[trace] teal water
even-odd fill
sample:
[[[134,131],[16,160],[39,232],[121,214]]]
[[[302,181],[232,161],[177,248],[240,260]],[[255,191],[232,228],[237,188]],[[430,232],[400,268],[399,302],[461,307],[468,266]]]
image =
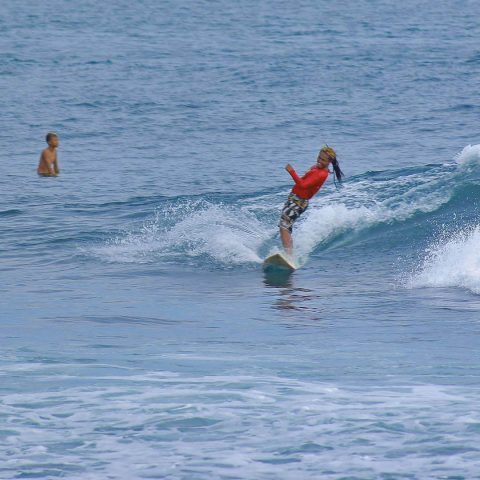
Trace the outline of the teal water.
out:
[[[480,151],[477,128],[478,7],[475,2],[414,3],[370,2],[231,3],[227,2],[117,2],[103,6],[86,0],[74,5],[58,0],[46,4],[4,2],[0,7],[0,104],[2,108],[0,202],[0,478],[137,479],[478,479],[480,427],[479,351],[480,235],[479,225]],[[266,274],[261,260],[278,247],[277,217],[292,183],[283,168],[290,161],[300,173],[312,165],[319,147],[327,142],[336,148],[347,178],[340,190],[329,180],[295,229],[296,257],[302,267],[292,274]],[[36,178],[35,169],[48,130],[59,131],[61,176],[54,179]]]

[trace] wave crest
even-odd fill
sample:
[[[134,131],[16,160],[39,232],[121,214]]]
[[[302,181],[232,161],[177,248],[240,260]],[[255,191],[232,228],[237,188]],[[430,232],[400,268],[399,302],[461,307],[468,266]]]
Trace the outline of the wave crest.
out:
[[[211,194],[207,197],[185,197],[173,199],[161,199],[152,219],[118,235],[101,246],[93,249],[93,253],[106,261],[143,263],[158,261],[213,266],[223,268],[252,263],[261,263],[266,254],[278,248],[280,244],[277,224],[287,191],[282,194],[266,192],[243,196]],[[480,159],[480,145],[468,145],[457,155],[455,163],[420,166],[395,171],[369,172],[347,180],[343,188],[337,191],[331,184],[325,186],[296,225],[294,231],[295,252],[299,263],[303,264],[312,253],[348,232],[353,236],[376,226],[408,221],[420,213],[428,215],[456,199],[458,208],[473,209],[470,186],[477,184],[478,171],[475,167]],[[464,197],[469,202],[459,202],[458,195]],[[475,166],[465,170],[463,164]],[[135,204],[127,208],[140,208]]]

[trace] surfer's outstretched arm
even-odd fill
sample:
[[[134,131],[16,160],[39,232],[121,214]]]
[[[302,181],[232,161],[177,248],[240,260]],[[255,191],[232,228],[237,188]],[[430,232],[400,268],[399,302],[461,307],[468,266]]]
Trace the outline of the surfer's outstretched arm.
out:
[[[322,172],[318,173],[316,168],[311,170],[305,174],[303,178],[300,177],[292,166],[289,163],[285,168],[292,178],[297,186],[303,189],[310,189],[317,186],[319,184],[323,183],[324,179],[328,176],[328,172]]]

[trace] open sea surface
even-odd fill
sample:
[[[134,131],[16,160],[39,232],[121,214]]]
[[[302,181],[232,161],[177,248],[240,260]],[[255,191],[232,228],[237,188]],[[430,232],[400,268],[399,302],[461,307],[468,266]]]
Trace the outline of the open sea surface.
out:
[[[480,479],[480,26],[479,1],[348,0],[344,1],[132,1],[2,0],[0,7],[0,479],[333,480]],[[279,246],[278,215],[293,182],[283,168],[290,161],[300,174],[310,168],[324,143],[334,146],[347,176],[342,189],[329,180],[294,229],[296,256],[302,268],[292,274],[264,273],[261,261]],[[60,134],[60,177],[39,179],[35,171],[47,131]]]

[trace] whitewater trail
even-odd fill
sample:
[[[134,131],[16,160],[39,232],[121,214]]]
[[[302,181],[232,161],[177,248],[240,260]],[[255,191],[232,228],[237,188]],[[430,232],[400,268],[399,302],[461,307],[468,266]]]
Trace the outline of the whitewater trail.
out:
[[[236,198],[216,200],[212,195],[208,200],[200,198],[185,198],[158,206],[153,217],[139,226],[134,226],[110,239],[102,245],[91,248],[89,252],[105,261],[142,263],[155,261],[174,262],[186,261],[196,265],[209,265],[221,268],[260,263],[266,255],[278,250],[279,244],[277,222],[285,196],[275,193],[258,195],[240,201]],[[469,145],[455,157],[454,161],[446,164],[412,168],[399,171],[371,172],[348,180],[339,191],[329,185],[311,202],[310,207],[296,226],[294,234],[297,261],[303,265],[315,250],[347,232],[357,233],[381,224],[406,221],[418,213],[432,213],[450,201],[456,187],[463,182],[466,174],[479,166],[480,145]]]

